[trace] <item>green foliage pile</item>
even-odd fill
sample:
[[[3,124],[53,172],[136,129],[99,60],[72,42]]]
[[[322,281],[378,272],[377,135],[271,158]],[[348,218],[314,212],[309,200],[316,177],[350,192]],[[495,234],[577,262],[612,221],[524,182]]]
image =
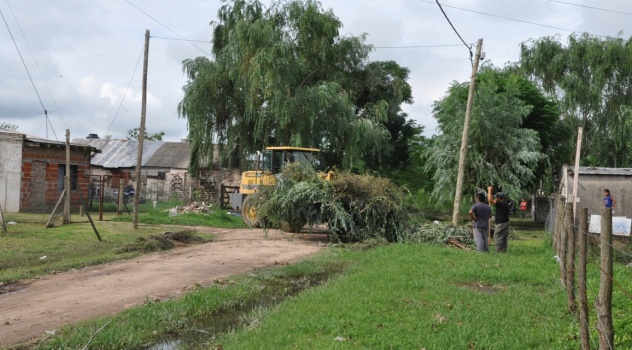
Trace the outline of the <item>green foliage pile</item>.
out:
[[[299,223],[311,225],[326,223],[331,237],[338,240],[361,241],[378,238],[393,242],[406,240],[410,230],[409,217],[403,205],[403,192],[388,179],[367,175],[359,175],[347,173],[337,173],[332,181],[326,181],[309,166],[294,164],[285,169],[278,177],[276,186],[270,186],[252,197],[253,205],[258,208],[257,214],[258,218],[265,218],[264,223],[268,227],[285,223]]]
[[[466,226],[453,226],[443,222],[436,222],[425,224],[418,229],[416,233],[411,239],[413,241],[418,241],[440,245],[447,244],[450,238],[457,238],[466,245],[470,245],[474,244],[473,238],[470,234],[470,228]]]

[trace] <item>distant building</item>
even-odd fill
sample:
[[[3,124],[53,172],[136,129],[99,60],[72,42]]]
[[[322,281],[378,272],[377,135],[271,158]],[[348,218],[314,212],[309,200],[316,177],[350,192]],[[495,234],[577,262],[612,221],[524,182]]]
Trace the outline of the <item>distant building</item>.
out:
[[[188,142],[144,141],[141,162],[141,185],[140,194],[147,200],[165,201],[170,199],[210,201],[217,201],[219,183],[224,182],[231,183],[234,171],[214,169],[205,169],[196,174],[189,174],[190,146]],[[99,149],[100,153],[93,157],[91,162],[94,187],[98,187],[99,181],[104,181],[104,197],[108,199],[113,198],[122,179],[124,187],[129,184],[135,185],[138,148],[139,142],[135,140],[107,139],[99,139],[97,135],[91,133],[88,138],[72,140],[75,142]]]

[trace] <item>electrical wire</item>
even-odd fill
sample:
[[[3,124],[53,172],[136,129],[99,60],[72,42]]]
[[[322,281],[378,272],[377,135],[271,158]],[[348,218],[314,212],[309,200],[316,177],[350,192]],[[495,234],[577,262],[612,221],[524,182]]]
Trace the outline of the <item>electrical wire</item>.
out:
[[[170,28],[153,17],[132,3],[128,0],[123,0],[126,2],[130,5],[135,8],[139,11],[144,14],[151,19],[165,28],[172,32],[185,41],[189,42],[192,46],[196,47],[199,50],[203,52],[208,56],[212,56],[212,55],[198,46],[196,45],[191,41],[185,38]]]
[[[446,19],[454,31],[465,46],[467,47],[470,54],[470,59],[472,59],[473,55],[471,48],[464,40],[454,26],[445,12],[442,6],[439,2],[438,0],[435,0],[438,6]]]
[[[26,70],[27,74],[36,94],[41,106],[45,113],[46,115],[46,110],[35,85],[30,73],[17,44],[12,33],[4,16],[2,12],[3,11],[0,11],[0,15],[2,18],[13,42],[22,62]]]
[[[619,14],[632,15],[632,13],[625,12],[621,11],[611,10],[602,8],[579,4],[556,0],[549,0],[549,1],[563,4],[568,5],[586,8],[597,10]]]
[[[595,36],[607,38],[608,36],[596,34],[593,34],[589,32],[578,31],[538,23],[523,20],[492,14],[474,10],[467,9],[449,5],[443,5],[445,7],[459,10],[497,18],[513,21],[521,23],[527,24],[549,28],[554,29],[571,32],[573,33],[588,34]],[[430,0],[420,0],[418,1],[435,4]]]
[[[109,126],[104,136],[105,137],[108,135],[111,128],[117,117],[123,103],[128,92],[134,77],[139,65],[142,55],[143,57],[144,47],[144,43],[142,48],[135,67],[127,87],[121,99],[121,101],[115,114],[112,121]]]
[[[44,83],[55,106],[59,112],[63,123],[68,129],[68,126],[64,118],[60,108],[59,108],[47,83],[43,75],[35,56],[32,51],[19,22],[8,0],[5,0],[10,10],[24,40],[30,53],[33,60]],[[55,135],[54,129],[53,132]],[[51,127],[52,129],[52,124]]]

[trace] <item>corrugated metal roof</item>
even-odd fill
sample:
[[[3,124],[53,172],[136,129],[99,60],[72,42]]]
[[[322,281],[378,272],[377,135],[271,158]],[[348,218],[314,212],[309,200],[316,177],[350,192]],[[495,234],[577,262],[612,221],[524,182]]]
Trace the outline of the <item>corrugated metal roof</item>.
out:
[[[91,162],[92,165],[99,166],[106,168],[130,168],[136,166],[136,162],[139,142],[135,140],[76,139],[75,142],[87,144],[101,150],[101,153],[94,156]],[[141,163],[141,167],[154,167],[187,169],[189,157],[189,144],[158,141],[145,141],[143,144],[143,153]]]
[[[617,168],[595,167],[585,167],[579,166],[579,175],[601,175],[622,176],[632,176],[632,168]],[[574,174],[574,166],[568,166],[568,174]]]
[[[176,143],[166,142],[161,146],[147,162],[142,165],[148,167],[166,168],[187,169],[189,164],[190,147],[188,143]]]
[[[50,145],[61,148],[65,148],[65,136],[63,141],[59,141],[53,140],[37,136],[26,134],[15,130],[0,128],[0,133],[4,134],[9,135],[16,138],[21,139],[25,142],[29,142],[35,144],[41,144]],[[74,142],[77,140],[74,140],[69,144],[71,148],[79,148],[85,151],[97,151],[98,149],[89,145],[79,142]]]

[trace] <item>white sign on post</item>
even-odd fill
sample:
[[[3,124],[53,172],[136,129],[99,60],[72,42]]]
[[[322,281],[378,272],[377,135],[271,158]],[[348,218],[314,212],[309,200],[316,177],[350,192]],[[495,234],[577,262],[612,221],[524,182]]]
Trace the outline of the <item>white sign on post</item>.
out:
[[[625,217],[621,216],[617,216],[612,218],[612,223],[613,235],[630,237],[632,225],[632,219]],[[601,215],[591,215],[589,223],[589,233],[601,233]]]

